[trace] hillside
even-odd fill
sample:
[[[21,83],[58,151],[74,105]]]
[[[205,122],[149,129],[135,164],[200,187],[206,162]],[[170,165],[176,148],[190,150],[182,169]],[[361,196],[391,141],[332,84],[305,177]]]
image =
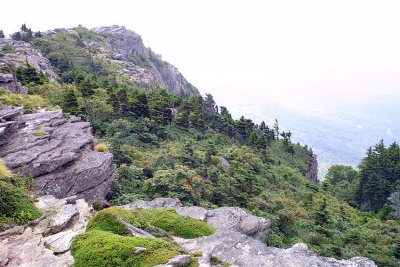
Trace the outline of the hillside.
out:
[[[373,213],[358,210],[320,185],[317,180],[315,155],[310,147],[292,142],[295,138],[289,130],[283,131],[277,121],[272,126],[262,122],[258,124],[243,116],[235,121],[227,108],[218,106],[210,93],[203,96],[173,67],[143,45],[139,35],[122,27],[112,26],[89,30],[83,27],[38,33],[30,38],[30,45],[22,41],[0,40],[1,60],[4,64],[0,75],[11,75],[12,80],[6,84],[12,86],[19,82],[27,89],[27,94],[7,88],[0,90],[1,105],[25,107],[25,113],[34,113],[11,121],[16,127],[16,134],[0,140],[1,155],[5,160],[6,166],[14,172],[34,179],[32,185],[40,195],[51,193],[61,198],[75,194],[88,200],[96,209],[127,205],[140,199],[150,201],[161,197],[178,198],[183,205],[215,210],[219,207],[238,207],[264,221],[270,222],[268,234],[257,235],[257,231],[249,230],[246,244],[260,244],[260,251],[279,265],[291,264],[301,267],[302,261],[289,258],[289,263],[278,257],[288,254],[324,262],[325,266],[338,266],[334,259],[325,260],[317,258],[307,248],[321,256],[353,260],[341,261],[343,266],[373,266],[370,261],[357,260],[356,256],[368,257],[380,266],[400,266],[398,255],[399,222],[395,220],[382,218]],[[103,248],[104,242],[122,242],[121,251],[146,246],[156,249],[171,246],[172,256],[159,260],[164,263],[179,252],[177,247],[168,241],[159,240],[147,243],[140,239],[126,239],[127,231],[117,220],[116,213],[131,230],[137,228],[169,238],[179,236],[179,225],[168,216],[157,226],[143,221],[157,222],[157,216],[144,212],[143,218],[130,213],[120,213],[114,207],[97,213],[94,218],[103,218],[83,235],[78,237],[72,247],[72,253],[78,257],[80,266],[96,266],[100,259],[92,256],[84,247]],[[25,59],[18,67],[9,59],[22,55],[36,54],[56,76],[52,76]],[[19,222],[16,214],[8,213],[0,217],[3,226],[26,223],[26,219]],[[136,253],[114,254],[112,262],[129,262],[136,259]],[[237,263],[211,249],[211,257],[222,257],[230,264]],[[183,240],[180,246],[190,249],[192,241],[201,247],[202,242]],[[116,166],[115,177],[110,189],[112,167],[110,152]],[[18,190],[26,199],[32,187],[25,186]],[[2,134],[7,128],[10,120],[5,118],[0,125]],[[3,175],[8,187],[13,174],[8,171]],[[28,160],[22,161],[12,153],[25,156]],[[29,147],[21,148],[24,143],[22,139],[30,141]],[[88,122],[97,139],[93,139]],[[295,246],[292,250],[280,250],[276,248],[289,248]],[[227,222],[237,219],[228,216]],[[17,47],[25,47],[24,53]],[[43,176],[50,179],[43,182]]]

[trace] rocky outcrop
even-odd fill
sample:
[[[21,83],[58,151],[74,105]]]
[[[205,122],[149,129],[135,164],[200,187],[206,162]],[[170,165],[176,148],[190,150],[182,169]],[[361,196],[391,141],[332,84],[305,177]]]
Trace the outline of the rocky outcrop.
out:
[[[17,41],[10,39],[0,38],[0,51],[2,55],[0,62],[6,68],[10,68],[17,69],[18,67],[25,66],[28,64],[36,69],[40,73],[44,74],[51,81],[58,81],[59,77],[55,73],[52,68],[50,61],[41,54],[41,52],[31,47],[29,43],[22,41]],[[0,86],[3,87],[3,86],[0,82]]]
[[[12,92],[13,93],[26,94],[28,91],[28,89],[15,79],[13,75],[11,74],[4,74],[0,73],[0,88],[3,88],[8,90]]]
[[[163,87],[173,94],[180,93],[188,95],[195,94],[199,94],[198,90],[186,80],[176,67],[162,60],[160,55],[155,54],[152,50],[144,46],[143,42],[140,36],[134,32],[123,27],[114,25],[116,26],[103,27],[92,29],[101,35],[105,38],[105,42],[111,55],[110,58],[117,63],[125,66],[119,70],[119,74],[123,75],[134,81],[140,86],[150,88],[157,86]]]
[[[313,154],[309,162],[309,168],[306,174],[306,177],[312,182],[318,184],[320,183],[320,180],[318,178],[318,165],[317,156]]]
[[[225,207],[212,210],[208,210],[198,207],[181,207],[179,200],[166,198],[162,198],[149,201],[137,201],[123,207],[128,209],[143,208],[174,208],[180,215],[194,218],[202,220],[212,225],[217,229],[215,233],[209,236],[192,239],[185,239],[177,237],[173,237],[174,241],[178,244],[185,250],[193,254],[202,255],[198,258],[200,266],[204,267],[208,266],[212,266],[211,258],[216,257],[220,260],[234,266],[268,267],[291,266],[295,267],[312,266],[331,267],[329,266],[376,267],[374,262],[362,257],[355,257],[349,260],[338,260],[331,258],[321,257],[308,250],[307,244],[299,243],[288,249],[282,249],[266,246],[263,242],[270,229],[270,221],[256,216],[250,215],[239,208]],[[174,266],[168,264],[164,266]]]
[[[76,197],[72,197],[64,199],[58,199],[52,196],[42,196],[35,204],[41,210],[44,215],[28,225],[15,227],[5,232],[0,233],[0,266],[14,267],[15,266],[32,266],[45,267],[49,266],[58,267],[73,266],[74,260],[69,251],[74,237],[85,232],[87,222],[91,218],[93,211],[83,199],[76,199]]]
[[[87,199],[103,199],[111,184],[115,167],[112,163],[112,154],[105,152],[98,152],[94,150],[94,146],[97,142],[91,133],[90,124],[75,117],[65,118],[61,110],[53,111],[48,111],[32,114],[22,115],[19,108],[0,107],[0,131],[0,156],[11,170],[35,178],[34,186],[38,194],[43,195],[50,194],[62,198],[74,195]]]

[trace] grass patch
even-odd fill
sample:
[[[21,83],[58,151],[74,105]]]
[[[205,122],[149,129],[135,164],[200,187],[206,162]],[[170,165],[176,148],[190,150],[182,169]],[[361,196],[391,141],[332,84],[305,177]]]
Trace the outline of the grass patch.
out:
[[[157,227],[173,235],[185,238],[195,238],[210,235],[215,232],[215,228],[207,224],[200,220],[195,219],[178,215],[174,209],[139,209],[133,211],[115,207],[105,209],[95,214],[89,223],[87,227],[88,230],[101,230],[123,235],[127,234],[127,233],[123,226],[116,218],[117,215],[133,226],[147,230],[151,232],[153,226]]]
[[[37,111],[39,107],[45,107],[48,105],[48,101],[40,96],[36,95],[22,94],[16,94],[12,93],[6,89],[0,88],[0,98],[4,98],[5,99],[0,101],[0,104],[6,106],[21,106],[23,107],[25,112],[30,113]]]
[[[75,261],[74,267],[84,267],[119,266],[123,267],[126,266],[149,267],[168,262],[168,260],[179,254],[178,248],[170,242],[162,239],[154,239],[122,236],[108,232],[103,231],[91,230],[82,235],[76,237],[73,243],[71,251]],[[136,247],[142,247],[147,248],[145,252],[135,255]]]

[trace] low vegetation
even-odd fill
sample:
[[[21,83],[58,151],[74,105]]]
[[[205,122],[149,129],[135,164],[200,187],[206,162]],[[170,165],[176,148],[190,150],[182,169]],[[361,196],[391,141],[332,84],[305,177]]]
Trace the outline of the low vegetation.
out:
[[[180,216],[172,209],[159,209],[145,210],[147,209],[130,210],[114,207],[98,211],[88,224],[86,233],[77,237],[73,242],[72,253],[75,259],[75,266],[154,266],[158,264],[166,263],[170,259],[182,252],[173,242],[166,238],[151,238],[131,237],[127,236],[128,232],[125,227],[117,218],[117,217],[134,226],[156,234],[160,233],[160,229],[174,235],[186,238],[194,238],[212,234],[216,229],[199,220]],[[139,254],[134,253],[137,247],[142,247],[147,250]],[[190,266],[197,266],[196,261],[194,259]]]
[[[151,232],[157,227],[172,235],[187,238],[195,238],[210,235],[216,230],[211,226],[199,220],[178,215],[174,209],[140,209],[132,211],[121,208],[112,207],[112,208],[104,209],[96,214],[89,223],[87,227],[88,230],[98,230],[107,231],[121,235],[129,234],[123,225],[117,220],[117,216],[121,218],[128,223],[136,227],[144,229]]]
[[[24,224],[40,216],[40,212],[33,203],[29,196],[30,185],[29,180],[27,180],[18,176],[14,175],[7,169],[2,161],[0,161],[0,229],[15,224]]]

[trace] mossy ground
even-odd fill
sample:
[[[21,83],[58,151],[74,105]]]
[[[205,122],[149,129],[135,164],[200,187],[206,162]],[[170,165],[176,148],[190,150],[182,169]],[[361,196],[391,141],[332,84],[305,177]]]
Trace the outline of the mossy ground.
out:
[[[75,260],[75,267],[98,267],[105,266],[109,267],[114,266],[122,267],[127,266],[135,266],[139,267],[153,266],[165,263],[170,259],[179,254],[178,248],[171,242],[157,238],[148,238],[128,237],[119,235],[104,231],[93,230],[79,236],[75,239],[71,250]],[[142,247],[147,248],[145,252],[135,255],[136,247]]]
[[[122,208],[114,207],[97,212],[88,224],[86,233],[77,237],[74,241],[72,248],[72,253],[75,259],[75,267],[106,266],[152,266],[165,263],[170,259],[177,255],[182,254],[182,251],[172,242],[166,238],[148,238],[132,237],[126,236],[128,233],[123,224],[117,220],[117,216],[136,227],[149,231],[154,231],[155,227],[159,228],[171,234],[186,238],[194,238],[212,234],[216,230],[202,221],[178,215],[174,209],[149,209],[127,210]],[[138,255],[135,254],[136,247],[145,247],[146,251]],[[193,267],[198,266],[197,260],[194,258],[188,267]]]
[[[210,235],[215,232],[215,228],[199,220],[178,215],[174,209],[140,209],[133,211],[127,210],[120,208],[112,207],[98,212],[88,224],[88,230],[99,230],[108,231],[116,234],[125,235],[127,233],[124,227],[116,218],[117,215],[127,222],[139,228],[151,230],[151,227],[157,227],[173,235],[185,238],[195,238]]]

